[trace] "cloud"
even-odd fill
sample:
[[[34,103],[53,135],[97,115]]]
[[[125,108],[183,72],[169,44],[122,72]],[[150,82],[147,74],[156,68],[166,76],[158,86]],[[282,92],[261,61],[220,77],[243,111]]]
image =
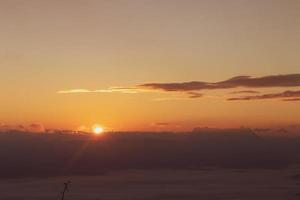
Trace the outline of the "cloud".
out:
[[[288,74],[286,75],[276,75],[259,77],[241,76],[234,77],[224,81],[216,82],[208,82],[196,81],[176,83],[148,83],[139,85],[138,87],[143,88],[154,90],[171,91],[192,91],[203,90],[222,89],[226,89],[242,87],[251,88],[256,88],[279,87],[293,87],[300,86],[300,74]]]
[[[106,89],[88,90],[90,89],[75,89],[65,90],[57,91],[57,93],[61,94],[65,94],[88,93],[124,93],[131,94],[136,93],[145,92],[145,90],[139,88],[133,87],[111,87],[107,89]]]
[[[258,132],[268,132],[273,130],[269,128],[256,128],[254,129],[253,130],[253,131]]]
[[[252,90],[245,90],[241,91],[236,91],[229,93],[232,94],[256,94],[260,93],[260,92]]]
[[[143,89],[135,87],[112,87],[108,89],[91,90],[85,89],[77,89],[63,90],[56,92],[60,94],[64,94],[89,93],[119,93],[132,94],[148,92],[153,92],[153,91],[145,89]],[[175,97],[159,98],[153,99],[156,100],[160,101],[171,100],[184,100],[198,98],[203,97],[203,94],[196,92],[190,91],[192,92],[186,92],[187,97]]]
[[[21,132],[27,131],[26,127],[22,125],[10,125],[3,123],[1,123],[0,126],[0,132],[16,131]]]
[[[181,101],[193,99],[189,97],[162,97],[160,98],[155,98],[152,100],[157,101]]]
[[[43,125],[41,124],[31,124],[28,129],[30,130],[28,131],[35,132],[45,132],[45,129]]]
[[[283,101],[300,101],[300,98],[289,98],[287,99],[283,99]]]
[[[56,92],[62,94],[77,93],[87,93],[92,92],[92,91],[85,89],[73,89],[69,90],[63,90]]]
[[[22,131],[26,131],[26,127],[22,125],[18,125],[16,128],[17,130]]]
[[[186,93],[190,96],[187,97],[192,98],[199,98],[203,97],[203,94],[196,92],[190,92]]]
[[[87,127],[83,125],[79,126],[79,128],[78,126],[77,131],[82,132],[86,132],[90,131],[90,128]]]
[[[211,90],[214,86],[204,82],[200,82],[194,81],[192,82],[174,83],[148,83],[140,85],[139,86],[139,87],[144,88],[155,90],[172,91],[194,91],[199,90],[206,89],[210,88]]]
[[[157,122],[159,123],[154,123],[154,126],[159,126],[163,127],[166,126],[170,126],[171,124],[172,123],[162,122]]]
[[[7,132],[5,131],[9,130],[10,127],[6,124],[4,123],[0,123],[0,132]]]
[[[195,99],[203,97],[203,94],[198,92],[204,90],[228,89],[241,88],[260,88],[283,87],[296,87],[300,86],[300,74],[287,74],[283,75],[274,75],[258,77],[244,76],[238,76],[228,79],[224,81],[214,82],[195,81],[185,82],[163,83],[149,83],[141,84],[136,86],[128,87],[112,87],[105,89],[96,89],[92,90],[88,89],[77,89],[63,90],[56,92],[60,94],[93,93],[115,93],[132,94],[150,92],[177,92],[182,93],[186,96],[176,97],[161,97],[153,99],[157,101],[162,101]],[[299,101],[295,97],[300,97],[294,92],[298,91],[287,91],[282,94],[269,94],[237,97],[226,99],[230,101],[239,100],[268,99],[275,98],[284,98],[293,97],[295,98],[288,99],[285,101]],[[234,91],[229,94],[258,94],[261,92],[253,90],[249,89],[250,90],[246,90]]]
[[[22,132],[37,132],[35,133],[41,132],[45,132],[45,129],[43,125],[41,124],[35,124],[35,123],[28,125],[30,126],[18,125],[10,125],[2,123],[0,125],[0,132],[9,132],[13,131]]]
[[[274,93],[259,95],[250,96],[238,97],[231,98],[227,99],[228,101],[245,100],[252,100],[269,99],[285,98],[300,97],[300,90],[297,91],[287,91],[280,93]]]

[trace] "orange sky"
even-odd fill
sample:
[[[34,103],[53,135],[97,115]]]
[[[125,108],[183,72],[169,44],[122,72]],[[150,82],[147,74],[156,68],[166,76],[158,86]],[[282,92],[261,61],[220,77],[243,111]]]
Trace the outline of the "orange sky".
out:
[[[231,88],[205,89],[189,91],[167,91],[160,88],[145,88],[139,86],[148,83],[180,83],[193,81],[209,83],[215,83],[244,75],[256,78],[281,75],[299,75],[300,71],[299,51],[300,47],[300,0],[255,0],[251,1],[241,0],[204,0],[200,1],[190,0],[183,1],[179,0],[154,1],[148,0],[112,0],[108,1],[94,0],[53,0],[49,1],[29,0],[5,0],[0,2],[0,67],[1,71],[0,86],[0,124],[27,125],[34,123],[41,124],[48,128],[75,129],[81,126],[91,127],[95,123],[103,125],[108,130],[189,130],[197,126],[224,127],[237,127],[241,126],[254,127],[286,126],[300,123],[300,108],[297,93],[293,93],[295,101],[282,101],[287,97],[282,97],[247,100],[228,101],[227,98],[271,94],[279,94],[288,91],[300,91],[299,79],[291,80],[289,87],[277,85],[274,81],[272,86],[262,87],[237,85]],[[231,94],[243,90],[252,90],[260,93]],[[69,90],[85,89],[85,93],[67,93]],[[197,98],[191,98],[190,92],[196,93]]]

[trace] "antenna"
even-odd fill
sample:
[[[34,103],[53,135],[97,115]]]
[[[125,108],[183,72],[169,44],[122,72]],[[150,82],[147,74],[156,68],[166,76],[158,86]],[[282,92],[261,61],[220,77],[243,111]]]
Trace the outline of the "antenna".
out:
[[[64,183],[64,188],[62,192],[62,195],[61,200],[64,200],[65,192],[68,191],[69,186],[71,183],[71,181],[68,181]]]

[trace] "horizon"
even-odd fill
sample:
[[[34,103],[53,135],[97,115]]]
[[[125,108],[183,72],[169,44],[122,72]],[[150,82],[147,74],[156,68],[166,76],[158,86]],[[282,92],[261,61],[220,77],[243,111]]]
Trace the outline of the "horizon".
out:
[[[290,126],[285,128],[280,127],[271,129],[272,128],[252,128],[248,127],[230,128],[224,128],[202,127],[195,127],[194,129],[186,131],[179,131],[157,130],[159,131],[147,130],[142,131],[136,130],[132,130],[128,131],[124,130],[120,131],[116,130],[102,130],[98,132],[93,129],[87,131],[79,130],[57,129],[45,129],[41,130],[35,129],[28,129],[24,128],[20,129],[16,128],[5,129],[0,129],[0,134],[10,136],[16,136],[18,137],[22,135],[35,136],[35,135],[43,137],[51,136],[51,135],[76,137],[77,136],[85,136],[92,139],[96,139],[105,140],[111,136],[119,136],[123,135],[132,136],[132,140],[134,137],[149,136],[155,136],[159,137],[163,136],[172,138],[174,136],[182,135],[180,136],[195,135],[213,137],[219,138],[226,137],[230,138],[231,136],[240,137],[250,135],[257,137],[268,139],[292,139],[296,139],[300,138],[300,126]]]

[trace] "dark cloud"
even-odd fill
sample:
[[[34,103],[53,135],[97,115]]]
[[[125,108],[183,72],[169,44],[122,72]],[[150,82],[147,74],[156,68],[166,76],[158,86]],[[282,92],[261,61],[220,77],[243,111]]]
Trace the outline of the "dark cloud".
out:
[[[45,129],[43,125],[41,124],[32,124],[29,126],[29,130],[33,132],[45,132]]]
[[[250,96],[238,97],[226,99],[229,101],[242,100],[252,100],[269,99],[283,98],[300,97],[300,90],[297,91],[287,91],[280,93],[275,93],[259,95]]]
[[[245,90],[241,91],[236,91],[229,93],[232,94],[256,94],[260,93],[260,92],[252,90]]]
[[[154,124],[156,126],[168,126],[172,124],[165,122],[159,122]]]
[[[36,124],[34,123],[28,126],[20,125],[12,125],[1,123],[0,126],[0,132],[9,132],[13,131],[22,132],[37,132],[35,133],[41,132],[45,132],[45,129],[43,125],[41,124]]]
[[[240,76],[234,77],[230,79],[224,81],[211,83],[209,82],[195,81],[190,82],[172,83],[148,83],[140,85],[138,87],[155,90],[172,91],[189,91],[217,89],[223,89],[243,87],[253,88],[276,87],[293,87],[300,86],[300,74],[288,74],[286,75],[276,75],[260,77]]]
[[[253,130],[253,131],[258,132],[267,132],[273,130],[269,128],[256,128],[254,129]]]
[[[213,89],[214,86],[209,86],[207,83],[203,82],[199,82],[195,81],[193,82],[174,83],[150,83],[139,85],[139,87],[156,90],[171,91],[192,91],[204,89],[209,89],[207,88]]]
[[[12,125],[10,125],[2,123],[1,125],[0,123],[0,132],[4,132],[15,131],[22,132],[27,130],[25,126],[21,125],[16,125],[18,126]]]
[[[187,92],[188,97],[191,98],[199,98],[203,97],[203,94],[196,92]]]
[[[10,127],[6,124],[4,123],[0,123],[0,132],[4,132],[8,130],[9,130]]]
[[[300,101],[300,98],[289,98],[287,99],[283,99],[283,101]]]
[[[17,129],[22,131],[26,131],[26,127],[22,125],[18,125],[17,128]]]

